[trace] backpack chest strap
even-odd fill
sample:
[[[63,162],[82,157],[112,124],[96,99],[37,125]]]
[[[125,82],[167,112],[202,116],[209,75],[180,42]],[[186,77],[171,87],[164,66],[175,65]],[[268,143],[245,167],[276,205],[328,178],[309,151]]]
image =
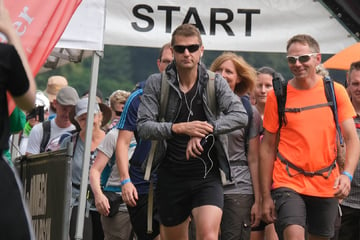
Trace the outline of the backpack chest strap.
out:
[[[278,150],[277,155],[278,157],[282,163],[286,165],[286,169],[289,176],[292,177],[301,174],[308,177],[321,176],[325,178],[326,180],[330,176],[332,171],[336,166],[336,160],[333,161],[330,165],[326,167],[313,172],[307,171],[295,165],[282,156]],[[289,167],[298,172],[297,174],[292,174],[291,175]],[[327,174],[323,174],[326,173],[327,171]]]
[[[331,102],[326,102],[328,103],[317,104],[304,107],[296,108],[285,108],[285,112],[292,112],[294,113],[303,111],[308,110],[324,107],[331,106],[334,104]]]

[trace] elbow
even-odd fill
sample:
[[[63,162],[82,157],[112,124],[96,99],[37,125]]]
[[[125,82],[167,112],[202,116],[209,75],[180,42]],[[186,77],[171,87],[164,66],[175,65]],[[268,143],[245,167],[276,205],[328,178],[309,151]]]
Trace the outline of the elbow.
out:
[[[238,128],[243,128],[247,127],[249,122],[249,118],[246,112],[240,112],[237,117],[236,119],[237,119]]]
[[[35,108],[35,94],[32,94],[28,91],[26,94],[20,97],[14,97],[14,100],[17,106],[23,110],[29,112]]]
[[[137,127],[137,131],[139,138],[144,140],[148,140],[150,139],[150,135],[149,131],[148,131],[145,129],[141,127],[139,127],[141,128]]]
[[[247,127],[249,123],[247,114],[241,123],[242,125],[242,127]]]
[[[144,137],[146,137],[144,129],[141,127],[141,124],[137,123],[137,132],[138,136],[142,139],[147,139]]]

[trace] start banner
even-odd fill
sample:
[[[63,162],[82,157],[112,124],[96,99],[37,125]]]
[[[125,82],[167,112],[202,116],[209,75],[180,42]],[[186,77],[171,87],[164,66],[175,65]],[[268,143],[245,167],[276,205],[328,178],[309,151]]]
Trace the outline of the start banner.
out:
[[[321,53],[334,53],[356,42],[349,32],[332,16],[326,7],[322,5],[321,1],[305,0],[228,0],[224,1],[214,0],[190,0],[186,1],[174,0],[133,0],[129,1],[107,0],[105,33],[104,40],[105,44],[150,47],[160,47],[171,39],[171,34],[177,26],[183,23],[189,23],[194,24],[200,29],[205,49],[214,50],[246,51],[257,52],[286,52],[286,41],[295,34],[305,33],[313,36],[320,43]]]

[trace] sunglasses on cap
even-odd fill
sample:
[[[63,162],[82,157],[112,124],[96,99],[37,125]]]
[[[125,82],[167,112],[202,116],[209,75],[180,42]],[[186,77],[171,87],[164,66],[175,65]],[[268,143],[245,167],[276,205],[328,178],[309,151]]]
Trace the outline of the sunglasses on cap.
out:
[[[304,63],[309,61],[311,56],[315,56],[319,53],[309,53],[311,54],[306,54],[298,56],[287,56],[287,59],[288,63],[293,64],[295,64],[298,59],[300,63]]]
[[[186,48],[190,53],[192,53],[196,51],[200,48],[200,45],[198,44],[195,44],[191,45],[186,45],[188,46],[181,45],[177,45],[173,46],[174,51],[178,53],[184,53]]]

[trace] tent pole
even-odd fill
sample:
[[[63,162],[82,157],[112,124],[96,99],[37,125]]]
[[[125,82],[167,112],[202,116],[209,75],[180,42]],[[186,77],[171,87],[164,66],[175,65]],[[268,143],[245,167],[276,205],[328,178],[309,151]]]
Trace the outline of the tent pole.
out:
[[[96,92],[97,86],[100,56],[101,54],[96,51],[94,51],[92,62],[91,73],[90,89],[89,94],[88,111],[86,127],[85,144],[85,148],[83,158],[86,161],[83,161],[82,175],[80,189],[80,194],[76,225],[75,239],[82,240],[83,238],[84,221],[86,204],[86,199],[88,184],[88,179],[90,160],[91,144],[93,127],[94,113],[94,109],[96,98]]]

